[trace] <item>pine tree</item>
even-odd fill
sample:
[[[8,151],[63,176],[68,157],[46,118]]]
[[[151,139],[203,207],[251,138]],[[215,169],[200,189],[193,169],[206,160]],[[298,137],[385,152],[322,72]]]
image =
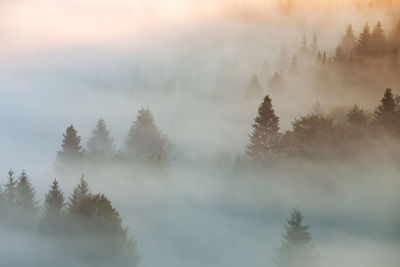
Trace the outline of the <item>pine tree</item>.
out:
[[[73,162],[82,158],[83,153],[81,145],[80,146],[81,138],[77,132],[71,124],[66,130],[66,132],[63,136],[62,150],[57,153],[58,158],[58,162]]]
[[[314,54],[315,52],[315,55],[318,51],[318,40],[316,32],[314,32],[313,39],[311,46],[311,48]]]
[[[30,214],[29,215],[33,216],[36,214],[37,210],[37,203],[38,203],[35,199],[35,191],[25,171],[22,171],[21,175],[19,176],[18,183],[16,186],[16,206],[26,215]]]
[[[84,177],[84,175],[82,175],[80,179],[80,183],[75,187],[71,196],[69,199],[70,201],[68,205],[68,209],[70,213],[73,213],[76,208],[82,200],[83,199],[89,196],[90,196],[90,192],[88,184]]]
[[[168,142],[165,136],[161,134],[156,125],[152,114],[149,109],[142,108],[138,111],[138,115],[136,121],[132,125],[129,131],[126,143],[127,148],[126,151],[129,157],[140,159],[151,159],[159,161],[166,159],[168,156]]]
[[[360,109],[357,105],[353,105],[355,106],[347,113],[347,118],[349,123],[352,127],[359,128],[366,126],[366,125],[368,122],[368,117],[362,109]]]
[[[371,36],[370,45],[371,53],[375,54],[376,55],[380,55],[386,52],[386,39],[383,28],[381,22],[378,22],[375,27],[373,31]]]
[[[10,169],[8,173],[8,181],[5,185],[4,196],[5,203],[6,205],[9,209],[13,209],[16,207],[17,195],[17,182],[18,182],[14,177],[14,172]]]
[[[52,233],[57,232],[61,230],[61,226],[63,219],[64,197],[63,193],[60,188],[57,180],[55,178],[50,187],[49,192],[45,196],[45,200],[43,208],[43,215],[41,221],[41,229],[46,232]]]
[[[390,88],[389,88],[387,89],[386,89],[385,93],[381,101],[381,105],[377,107],[377,108],[374,114],[376,124],[381,127],[381,128],[389,131],[390,132],[397,131],[398,129],[400,120],[399,119],[398,105],[396,104],[394,96]]]
[[[354,49],[357,44],[357,39],[353,31],[352,25],[349,25],[346,31],[346,33],[344,37],[342,38],[341,47],[343,50],[343,52],[346,56],[348,58]]]
[[[293,209],[291,213],[290,217],[287,221],[288,225],[286,227],[285,232],[283,236],[283,242],[278,252],[277,267],[310,267],[315,265],[314,245],[312,239],[310,231],[310,227],[303,225],[303,217],[301,213],[298,209]]]
[[[110,136],[110,133],[104,120],[100,119],[97,123],[96,127],[92,132],[92,136],[89,140],[88,142],[87,149],[88,154],[92,156],[105,157],[109,157],[113,155],[114,153],[114,148],[113,141]]]
[[[358,56],[366,56],[370,54],[371,48],[371,36],[370,29],[368,24],[366,24],[364,28],[362,33],[360,35],[359,39],[355,48],[355,51]]]
[[[247,147],[246,153],[249,159],[253,161],[262,161],[267,159],[271,157],[276,151],[279,140],[280,135],[279,130],[279,118],[276,116],[272,106],[271,99],[267,95],[258,110],[258,115],[255,119],[254,125],[252,123],[253,130],[249,137],[250,138],[249,143]]]
[[[250,98],[259,97],[261,94],[262,96],[262,87],[260,83],[256,74],[253,74],[253,75],[249,84],[246,90],[246,96]]]

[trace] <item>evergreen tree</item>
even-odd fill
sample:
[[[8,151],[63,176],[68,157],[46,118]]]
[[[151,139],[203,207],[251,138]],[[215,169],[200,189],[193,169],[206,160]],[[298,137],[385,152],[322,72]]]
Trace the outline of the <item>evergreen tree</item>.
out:
[[[399,51],[400,49],[400,20],[399,22],[392,33],[390,39],[391,45],[393,50]]]
[[[399,118],[398,105],[396,104],[394,96],[390,88],[387,88],[384,95],[381,101],[381,105],[377,107],[377,108],[374,114],[375,120],[378,126],[379,126],[383,129],[387,130],[390,132],[398,131],[399,123],[400,122]]]
[[[17,195],[17,182],[18,182],[14,177],[14,172],[10,169],[8,173],[8,181],[5,185],[4,196],[5,203],[6,205],[9,209],[13,209],[16,207]]]
[[[366,24],[364,28],[362,33],[361,33],[355,49],[356,54],[360,56],[366,56],[370,54],[371,48],[371,36],[370,29],[368,24]]]
[[[156,125],[152,114],[149,109],[141,108],[138,112],[137,118],[130,128],[126,142],[127,147],[126,151],[129,157],[140,159],[151,159],[159,161],[166,159],[168,156],[168,146],[169,144],[165,136],[161,134]]]
[[[313,52],[314,53],[316,53],[314,54],[318,53],[318,40],[316,32],[314,32],[312,44],[311,42],[311,48]]]
[[[35,199],[35,191],[25,171],[22,171],[21,175],[19,177],[18,182],[16,186],[16,205],[25,215],[29,214],[32,216],[36,215],[37,209],[37,202]]]
[[[113,207],[110,200],[104,194],[97,194],[95,195],[90,195],[82,199],[77,205],[73,214],[70,214],[74,224],[74,230],[71,234],[71,238],[76,238],[77,242],[74,242],[74,247],[70,250],[75,250],[80,258],[91,266],[136,266],[138,257],[136,250],[136,244],[134,240],[127,235],[127,229],[122,227],[122,220],[119,214]],[[92,257],[87,257],[87,255],[96,255]]]
[[[315,265],[314,245],[312,239],[310,231],[310,227],[303,225],[303,217],[301,213],[298,209],[294,209],[291,213],[290,217],[287,221],[288,225],[286,226],[285,231],[283,238],[282,244],[278,252],[277,265],[279,267],[310,267]]]
[[[83,153],[81,145],[80,146],[81,138],[77,132],[71,124],[66,130],[66,132],[63,136],[62,150],[57,153],[58,158],[58,162],[73,162],[82,158]]]
[[[275,72],[274,76],[269,80],[268,87],[269,88],[271,92],[279,91],[283,89],[284,87],[284,81],[282,75],[283,74],[279,72]],[[297,59],[296,60],[297,62]]]
[[[343,50],[343,52],[347,58],[348,58],[354,49],[357,43],[357,39],[353,31],[352,25],[349,25],[346,31],[346,33],[344,37],[342,38],[341,47]]]
[[[81,200],[89,196],[90,194],[90,192],[88,184],[84,177],[84,175],[82,175],[80,179],[80,183],[75,187],[72,194],[70,198],[69,197],[70,202],[68,205],[68,209],[70,213],[73,213],[76,208],[79,204]]]
[[[378,22],[375,27],[373,31],[371,36],[370,45],[371,53],[375,54],[376,55],[380,55],[386,52],[386,39],[383,28],[381,22]]]
[[[355,106],[348,112],[347,116],[349,124],[353,127],[360,128],[366,126],[368,122],[368,117],[362,109],[360,109],[357,105],[353,105]]]
[[[64,218],[63,219],[64,196],[59,186],[58,182],[55,178],[50,187],[49,192],[45,196],[45,200],[43,208],[43,215],[41,221],[41,229],[46,232],[52,233],[57,232],[61,230],[60,228]]]
[[[262,96],[262,87],[260,83],[256,74],[253,74],[253,75],[249,84],[246,90],[246,96],[250,98],[259,97],[261,94]]]
[[[276,151],[279,140],[280,135],[279,130],[279,118],[276,116],[272,106],[271,99],[267,95],[258,110],[258,115],[255,119],[254,125],[252,123],[253,130],[249,137],[250,138],[249,143],[247,147],[246,153],[249,159],[255,161],[262,161],[272,156]]]
[[[97,123],[96,127],[92,132],[92,137],[90,138],[88,142],[87,149],[88,153],[93,156],[108,157],[112,156],[114,153],[114,148],[113,141],[110,136],[110,133],[104,120],[100,119]]]

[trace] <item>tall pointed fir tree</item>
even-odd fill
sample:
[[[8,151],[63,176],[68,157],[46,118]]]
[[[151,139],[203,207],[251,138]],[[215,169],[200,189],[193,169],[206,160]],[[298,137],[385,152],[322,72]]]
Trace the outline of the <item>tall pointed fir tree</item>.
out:
[[[315,33],[314,31],[313,40],[311,44],[311,48],[313,53],[316,54],[317,54],[319,49],[318,46],[318,39],[316,31]]]
[[[377,107],[377,108],[374,114],[375,121],[378,126],[382,129],[386,130],[389,132],[398,132],[400,120],[398,106],[396,103],[395,98],[390,88],[387,88],[384,95],[381,101],[381,105]]]
[[[262,94],[262,87],[256,74],[253,74],[249,84],[246,89],[246,97],[249,98],[253,98],[260,97]]]
[[[381,55],[385,53],[387,44],[385,34],[383,28],[383,26],[381,22],[378,22],[375,27],[371,35],[371,39],[370,43],[371,53],[374,55]]]
[[[267,95],[258,110],[258,115],[255,119],[252,125],[253,131],[249,136],[250,140],[246,151],[247,156],[251,161],[262,162],[272,157],[277,150],[277,148],[280,136],[279,129],[279,118],[276,116],[272,106],[271,99]]]
[[[367,56],[370,54],[371,50],[371,36],[370,29],[368,24],[366,24],[361,34],[360,35],[359,39],[355,48],[356,55],[361,57],[363,56]]]
[[[303,217],[301,213],[298,209],[293,209],[291,213],[290,217],[287,221],[288,224],[285,228],[285,232],[283,236],[282,244],[278,251],[277,266],[280,267],[310,267],[315,266],[316,262],[314,252],[314,246],[311,235],[310,231],[310,227],[303,225]]]
[[[51,233],[52,234],[57,233],[62,230],[62,225],[64,217],[63,211],[64,205],[64,196],[62,191],[57,180],[55,178],[50,187],[49,192],[45,196],[45,200],[43,208],[43,214],[41,219],[41,223],[40,227],[43,232]]]
[[[10,169],[8,173],[8,178],[7,182],[4,187],[5,187],[4,192],[4,200],[6,205],[9,210],[14,209],[15,209],[16,205],[17,197],[17,182],[18,182],[14,177],[14,172]]]
[[[159,162],[164,160],[168,158],[168,146],[169,144],[166,138],[161,132],[156,125],[154,121],[153,115],[149,109],[142,108],[138,111],[138,115],[135,121],[130,128],[126,142],[126,152],[128,157],[131,158],[143,160],[153,160]]]
[[[81,201],[85,198],[89,196],[90,196],[90,192],[88,184],[84,177],[84,175],[82,175],[80,179],[80,183],[75,187],[72,194],[69,199],[70,201],[68,205],[68,209],[70,213],[74,213],[74,211]]]
[[[35,220],[37,215],[38,209],[37,204],[39,203],[35,199],[35,191],[25,171],[23,171],[19,177],[18,182],[16,186],[16,205],[19,212],[20,217],[24,217],[26,219],[20,219],[28,223],[33,223],[28,220]]]
[[[100,119],[97,123],[96,128],[92,131],[92,135],[88,142],[87,147],[87,152],[91,157],[98,158],[107,158],[111,157],[114,153],[114,147],[112,138],[110,136],[110,132],[104,120]]]
[[[341,46],[343,52],[346,58],[348,59],[352,53],[357,44],[357,39],[353,31],[352,25],[349,25],[346,30],[346,33],[342,39]]]
[[[66,129],[66,132],[63,136],[62,150],[57,152],[57,163],[75,163],[82,159],[83,153],[83,151],[80,142],[81,142],[81,138],[78,134],[74,127],[71,125]]]

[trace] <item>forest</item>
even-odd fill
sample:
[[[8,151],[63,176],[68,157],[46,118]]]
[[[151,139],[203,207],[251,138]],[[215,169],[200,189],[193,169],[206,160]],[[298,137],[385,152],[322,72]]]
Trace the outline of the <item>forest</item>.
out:
[[[400,2],[393,0],[230,0],[78,1],[22,0],[1,3],[0,43],[0,120],[2,127],[0,134],[0,173],[0,266],[39,267],[67,266],[90,267],[121,267],[242,266],[267,267],[400,266],[400,179]]]

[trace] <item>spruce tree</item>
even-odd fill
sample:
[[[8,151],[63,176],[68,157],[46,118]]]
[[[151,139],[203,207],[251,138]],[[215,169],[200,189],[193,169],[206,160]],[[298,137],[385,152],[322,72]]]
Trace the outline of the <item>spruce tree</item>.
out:
[[[368,117],[362,109],[361,109],[356,105],[354,105],[354,106],[347,114],[348,121],[351,126],[356,128],[360,128],[366,126],[368,122]]]
[[[63,193],[56,179],[55,178],[50,187],[49,192],[45,196],[45,200],[43,208],[43,215],[41,221],[41,229],[46,232],[54,233],[59,231],[63,220],[64,197]]]
[[[386,39],[383,28],[381,22],[378,22],[375,27],[372,33],[370,43],[371,53],[373,53],[375,55],[380,55],[386,52]]]
[[[21,175],[19,176],[18,183],[16,186],[16,194],[17,192],[16,200],[16,204],[17,208],[21,210],[24,214],[24,215],[35,216],[37,212],[37,203],[38,203],[35,199],[35,191],[25,171],[22,171]]]
[[[342,39],[341,46],[343,50],[343,52],[346,56],[348,58],[354,49],[357,43],[357,39],[353,31],[352,25],[349,25],[347,29],[346,28],[346,33],[344,37]]]
[[[271,157],[276,151],[279,140],[280,135],[279,130],[279,118],[276,116],[272,106],[271,99],[267,95],[258,110],[258,115],[255,119],[254,124],[252,124],[253,130],[249,137],[250,138],[249,143],[247,147],[246,153],[249,159],[255,161],[262,161],[266,159]]]
[[[10,209],[14,209],[16,207],[17,195],[17,182],[18,182],[14,177],[14,172],[10,169],[8,173],[8,180],[4,187],[5,187],[4,194],[4,198],[6,206]]]
[[[253,75],[247,88],[246,89],[246,96],[250,98],[259,97],[261,94],[262,96],[262,87],[256,74],[253,74]]]
[[[168,158],[168,142],[165,136],[161,134],[156,125],[152,114],[149,109],[141,108],[138,112],[137,118],[130,128],[126,142],[126,152],[128,156],[138,159],[154,159],[158,161]]]
[[[71,125],[66,129],[66,133],[63,136],[62,150],[57,153],[59,163],[60,162],[73,162],[82,158],[83,153],[81,145],[80,146],[81,139],[74,127]]]
[[[310,227],[303,225],[303,217],[301,213],[298,209],[293,209],[291,213],[290,217],[287,221],[288,225],[285,227],[285,232],[283,238],[282,244],[278,251],[277,266],[280,267],[310,267],[315,265],[314,245],[312,239],[310,231]]]
[[[72,194],[69,199],[70,201],[68,205],[68,209],[71,214],[71,212],[73,213],[76,208],[82,200],[90,195],[90,192],[88,184],[84,177],[84,175],[82,175],[80,179],[80,183],[75,187]]]
[[[104,120],[100,119],[97,123],[96,128],[92,131],[92,135],[88,142],[87,149],[88,154],[92,156],[103,157],[109,157],[113,155],[114,153],[114,147],[112,138],[110,136],[110,132]]]
[[[390,88],[387,88],[384,95],[381,101],[381,105],[377,107],[377,108],[374,114],[376,124],[382,128],[390,132],[398,131],[399,123],[400,122],[399,117],[398,105],[396,103],[395,98]]]
[[[370,54],[371,48],[371,36],[370,29],[368,24],[366,24],[364,28],[362,33],[360,35],[359,39],[355,48],[355,51],[358,56],[367,56]]]
[[[317,54],[319,49],[318,48],[318,40],[316,32],[314,32],[312,44],[311,42],[311,48],[313,53],[316,54]]]

